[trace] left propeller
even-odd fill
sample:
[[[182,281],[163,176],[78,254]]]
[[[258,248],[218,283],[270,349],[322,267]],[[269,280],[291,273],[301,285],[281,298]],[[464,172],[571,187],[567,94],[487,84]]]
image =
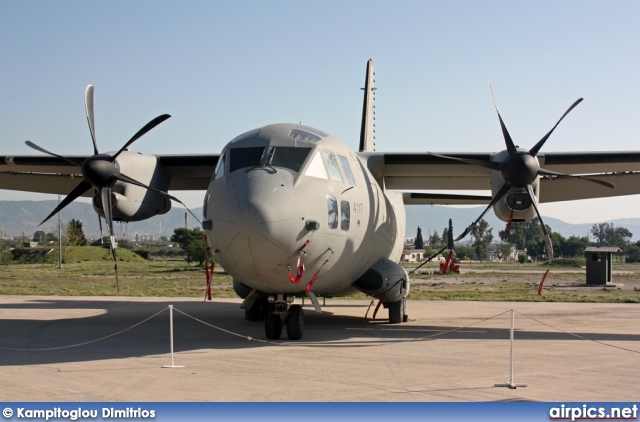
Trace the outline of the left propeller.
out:
[[[83,179],[40,224],[41,225],[76,199],[92,188],[99,192],[102,202],[105,219],[108,226],[111,248],[116,267],[116,281],[117,277],[116,245],[113,227],[113,220],[111,199],[112,195],[111,188],[118,181],[132,184],[161,194],[172,199],[177,200],[173,196],[135,180],[121,173],[116,158],[134,142],[161,123],[171,117],[169,114],[164,114],[153,119],[144,126],[115,153],[111,155],[99,153],[95,132],[94,109],[93,101],[94,93],[94,85],[88,85],[85,92],[85,109],[95,154],[80,162],[72,158],[65,157],[49,151],[29,141],[24,142],[30,147],[40,152],[57,157],[81,167]]]
[[[537,200],[532,185],[540,175],[555,178],[577,178],[611,188],[616,187],[611,183],[588,177],[555,172],[541,168],[536,155],[559,124],[583,99],[576,100],[566,111],[547,134],[535,145],[528,151],[516,147],[505,125],[498,108],[491,87],[489,83],[490,94],[499,119],[506,147],[507,156],[501,161],[488,161],[467,159],[436,154],[431,155],[449,160],[462,162],[468,164],[481,166],[501,173],[504,183],[486,208],[474,222],[466,228],[464,232],[454,240],[458,241],[468,235],[482,218],[496,203],[502,199],[512,187],[523,189],[535,211],[539,219],[545,239],[545,246],[550,262],[553,257],[553,250],[550,238],[541,217],[537,204]]]

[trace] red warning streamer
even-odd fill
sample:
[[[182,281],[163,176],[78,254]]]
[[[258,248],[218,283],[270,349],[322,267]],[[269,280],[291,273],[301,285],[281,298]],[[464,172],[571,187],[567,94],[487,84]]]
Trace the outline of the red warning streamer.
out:
[[[509,236],[511,226],[513,218],[513,214],[514,212],[515,211],[511,210],[510,216],[505,230],[504,241],[507,241]]]
[[[205,295],[205,301],[207,300],[211,301],[212,299],[211,286],[211,282],[214,271],[215,265],[213,262],[209,268],[208,264],[207,259],[205,259],[205,272],[207,284]],[[207,247],[207,253],[206,255],[208,259],[210,250],[206,234],[204,236]]]
[[[291,267],[289,265],[289,269],[288,276],[290,281],[295,284],[298,284],[300,281],[305,269],[302,260],[302,255],[305,254],[305,249],[309,244],[311,240],[307,240],[303,246],[300,249],[298,253],[299,254],[296,265],[297,267],[296,277],[294,278],[291,271]]]
[[[309,283],[307,285],[305,291],[307,293],[309,293],[311,288],[317,277],[320,271],[329,260],[330,259],[326,259],[320,267],[313,276]]]
[[[452,248],[449,252],[447,257],[445,263],[443,271],[443,275],[446,275],[449,267],[453,251],[453,249]]]
[[[550,270],[546,270],[539,285],[538,291],[538,295],[541,295],[542,287],[543,289],[543,284],[546,278],[549,271]]]
[[[377,304],[373,314],[373,320],[375,320],[377,313],[380,307],[384,301],[386,297],[386,294],[383,294],[380,298],[378,304]]]

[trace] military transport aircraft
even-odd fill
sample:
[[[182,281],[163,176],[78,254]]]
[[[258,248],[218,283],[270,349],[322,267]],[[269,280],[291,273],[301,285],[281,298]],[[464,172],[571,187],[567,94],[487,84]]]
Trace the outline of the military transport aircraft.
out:
[[[168,212],[171,206],[169,191],[202,189],[205,193],[202,225],[215,258],[233,278],[233,285],[248,319],[265,321],[265,334],[270,340],[279,338],[285,325],[290,339],[301,339],[304,330],[303,307],[293,303],[296,297],[309,297],[317,312],[321,310],[317,297],[334,297],[360,291],[379,299],[388,310],[391,324],[406,321],[406,299],[411,285],[407,272],[398,264],[403,248],[406,222],[404,204],[488,204],[484,212],[458,238],[463,238],[490,208],[504,221],[523,222],[540,216],[537,203],[640,194],[640,151],[543,153],[541,149],[557,125],[581,100],[574,102],[551,130],[529,150],[515,146],[496,107],[507,149],[497,153],[391,153],[374,151],[374,74],[372,60],[368,61],[366,75],[359,151],[355,151],[328,132],[299,124],[274,124],[251,130],[230,141],[219,154],[151,155],[127,150],[133,142],[170,116],[165,114],[150,121],[117,152],[99,153],[94,126],[92,85],[85,92],[85,107],[93,145],[94,155],[61,156],[27,141],[29,146],[47,155],[0,157],[0,189],[7,189],[68,195],[45,221],[80,196],[92,197],[95,211],[107,221],[114,254],[113,221],[137,221]],[[486,196],[421,193],[420,191],[485,190],[492,193]],[[551,259],[553,252],[547,236],[547,251]]]

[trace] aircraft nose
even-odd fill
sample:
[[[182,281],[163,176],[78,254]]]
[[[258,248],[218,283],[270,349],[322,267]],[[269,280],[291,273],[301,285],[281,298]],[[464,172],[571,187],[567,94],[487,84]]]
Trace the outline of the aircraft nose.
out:
[[[234,275],[240,273],[252,280],[280,273],[287,281],[287,265],[291,257],[297,253],[304,226],[304,220],[290,185],[274,175],[269,176],[247,177],[227,186],[224,195],[212,195],[212,242],[217,251],[216,257],[227,270],[235,270]]]

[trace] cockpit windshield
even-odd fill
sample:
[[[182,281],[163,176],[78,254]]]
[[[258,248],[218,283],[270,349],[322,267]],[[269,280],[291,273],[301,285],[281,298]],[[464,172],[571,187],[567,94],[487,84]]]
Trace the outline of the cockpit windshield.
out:
[[[260,166],[265,147],[249,147],[247,148],[230,148],[230,156],[229,171],[230,173],[243,168]]]
[[[255,168],[264,166],[286,168],[295,172],[299,172],[310,152],[312,148],[290,147],[262,147],[234,148],[230,148],[229,163],[229,173],[245,168]]]
[[[308,156],[311,148],[281,147],[276,147],[271,160],[271,165],[274,167],[282,167],[287,168],[295,172],[299,172],[304,162]]]

